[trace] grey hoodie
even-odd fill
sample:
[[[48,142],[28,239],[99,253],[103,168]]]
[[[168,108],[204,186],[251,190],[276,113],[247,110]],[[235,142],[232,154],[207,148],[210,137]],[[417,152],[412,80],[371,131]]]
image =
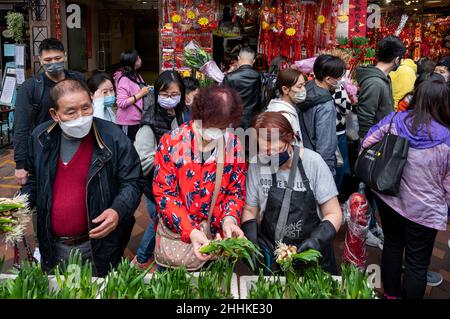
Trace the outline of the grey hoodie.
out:
[[[303,137],[304,146],[320,154],[334,175],[337,173],[335,169],[337,164],[336,159],[337,142],[336,129],[336,118],[337,116],[336,107],[330,91],[320,87],[315,83],[315,79],[306,83],[307,96],[306,101],[297,105],[300,117],[300,125]]]
[[[360,138],[364,138],[370,128],[392,112],[394,111],[394,101],[392,91],[391,79],[382,71],[378,68],[374,66],[369,66],[367,67],[358,67],[356,71],[356,79],[360,87],[360,92],[358,98],[358,110],[359,134]]]

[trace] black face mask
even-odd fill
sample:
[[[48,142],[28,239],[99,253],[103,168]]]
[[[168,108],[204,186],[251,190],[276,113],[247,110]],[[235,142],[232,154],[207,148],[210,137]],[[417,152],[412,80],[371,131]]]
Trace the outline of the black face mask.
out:
[[[278,158],[278,166],[282,166],[283,165],[289,160],[290,156],[288,151],[286,149],[286,151],[276,154],[272,156],[271,157],[271,163],[274,163]]]

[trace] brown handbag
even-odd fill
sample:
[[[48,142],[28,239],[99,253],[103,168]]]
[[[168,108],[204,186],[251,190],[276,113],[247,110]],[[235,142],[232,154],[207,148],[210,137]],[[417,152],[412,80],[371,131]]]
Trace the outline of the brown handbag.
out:
[[[156,236],[156,242],[154,256],[156,263],[161,266],[168,268],[175,268],[183,266],[189,271],[195,271],[201,268],[206,262],[197,258],[194,253],[194,248],[192,243],[189,244],[182,241],[180,234],[172,232],[161,220],[157,227]],[[213,212],[219,193],[223,174],[224,162],[224,145],[220,145],[218,149],[218,158],[216,170],[216,174],[215,187],[207,221],[203,221],[200,225],[201,230],[205,233],[208,238],[212,240],[210,230],[210,225]],[[224,140],[222,139],[222,143],[218,144],[224,144]]]

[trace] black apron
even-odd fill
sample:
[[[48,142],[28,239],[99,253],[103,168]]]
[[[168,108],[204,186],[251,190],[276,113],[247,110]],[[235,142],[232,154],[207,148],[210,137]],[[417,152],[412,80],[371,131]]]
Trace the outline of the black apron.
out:
[[[294,145],[294,155],[287,188],[278,188],[277,185],[276,173],[272,174],[272,184],[268,196],[267,203],[259,229],[258,236],[259,243],[265,253],[271,254],[270,256],[266,256],[269,268],[276,266],[273,254],[276,246],[276,242],[281,241],[289,245],[299,246],[304,240],[308,239],[313,231],[322,222],[317,213],[316,200],[303,166],[302,161],[299,155],[300,149]],[[337,274],[337,269],[332,242],[320,252],[324,255],[319,262],[323,269],[333,274]],[[298,191],[294,190],[295,179],[298,168],[306,191]]]

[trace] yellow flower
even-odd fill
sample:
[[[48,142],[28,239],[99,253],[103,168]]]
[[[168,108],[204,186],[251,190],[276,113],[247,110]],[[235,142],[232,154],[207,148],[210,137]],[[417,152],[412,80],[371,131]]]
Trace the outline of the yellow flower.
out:
[[[173,15],[171,19],[173,21],[171,22],[177,23],[181,21],[181,16],[178,14],[174,14],[176,15]]]
[[[325,16],[321,15],[319,16],[318,17],[318,23],[320,24],[324,24],[325,22]]]
[[[296,30],[293,28],[287,28],[285,32],[286,32],[286,35],[290,36],[294,36],[296,34]]]
[[[193,20],[195,20],[196,16],[195,12],[191,10],[190,9],[187,13],[187,15],[188,19]]]
[[[198,20],[198,24],[202,26],[207,26],[209,23],[209,19],[205,17],[203,17]]]
[[[263,21],[262,24],[262,29],[265,30],[269,29],[270,25],[265,21]]]

